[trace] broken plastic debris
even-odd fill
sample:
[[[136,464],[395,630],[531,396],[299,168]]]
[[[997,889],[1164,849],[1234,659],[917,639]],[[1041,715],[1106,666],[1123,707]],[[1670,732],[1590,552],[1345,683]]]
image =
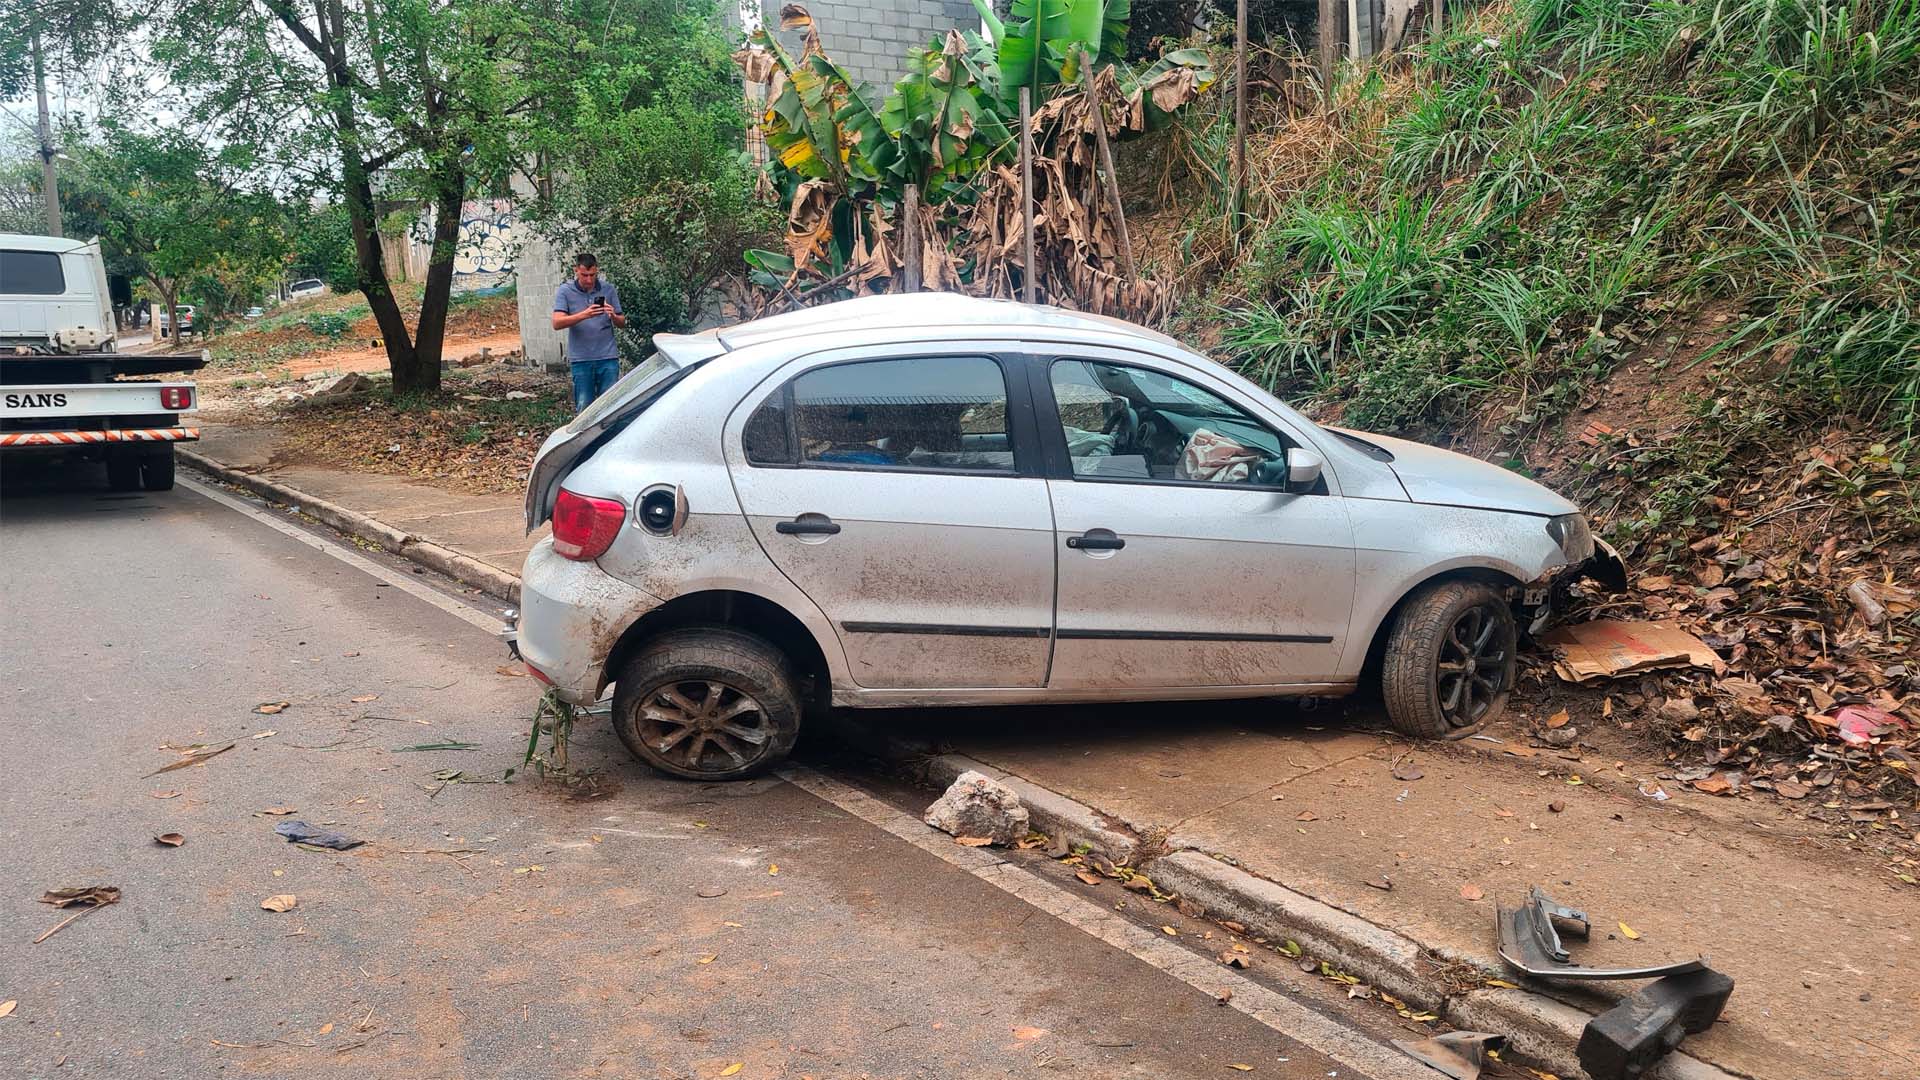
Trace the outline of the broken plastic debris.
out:
[[[275,832],[292,842],[345,851],[364,844],[364,840],[353,838],[334,830],[316,828],[302,820],[289,820],[275,826]]]

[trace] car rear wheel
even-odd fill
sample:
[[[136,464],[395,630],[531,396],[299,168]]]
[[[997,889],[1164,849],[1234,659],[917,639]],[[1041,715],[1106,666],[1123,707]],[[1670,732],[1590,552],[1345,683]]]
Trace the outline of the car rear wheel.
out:
[[[1515,677],[1518,630],[1511,609],[1497,588],[1477,582],[1451,581],[1428,586],[1410,598],[1402,608],[1386,646],[1382,675],[1383,691],[1391,724],[1400,732],[1417,737],[1456,738],[1476,730],[1501,715]]]
[[[621,739],[636,756],[662,772],[691,780],[732,780],[758,775],[785,759],[797,739],[802,715],[798,690],[786,657],[772,644],[754,635],[718,626],[669,631],[648,644],[619,671],[613,703],[613,723]]]

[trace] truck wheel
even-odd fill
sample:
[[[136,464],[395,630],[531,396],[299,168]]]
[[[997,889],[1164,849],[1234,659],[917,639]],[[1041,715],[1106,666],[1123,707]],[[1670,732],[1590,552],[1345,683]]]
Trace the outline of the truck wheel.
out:
[[[1400,612],[1386,646],[1382,675],[1383,690],[1390,721],[1396,730],[1414,737],[1459,738],[1500,716],[1515,678],[1518,630],[1510,607],[1496,588],[1478,582],[1450,581],[1428,586],[1409,599]]]
[[[114,491],[132,491],[141,487],[141,460],[132,453],[122,450],[115,449],[108,451],[105,459],[110,489]]]
[[[169,491],[175,486],[175,463],[174,448],[168,444],[162,451],[147,455],[140,460],[140,470],[141,486],[148,491]]]
[[[760,774],[785,759],[796,741],[802,717],[796,681],[782,652],[758,636],[722,627],[700,627],[671,631],[650,642],[618,672],[612,715],[614,728],[632,753],[656,769],[674,776],[698,780],[733,780]]]

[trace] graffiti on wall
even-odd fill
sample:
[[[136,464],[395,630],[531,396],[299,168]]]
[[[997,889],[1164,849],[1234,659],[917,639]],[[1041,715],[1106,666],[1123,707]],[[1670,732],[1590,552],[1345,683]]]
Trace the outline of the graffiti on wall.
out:
[[[458,244],[454,265],[454,290],[460,292],[473,291],[508,284],[513,280],[515,255],[519,241],[517,213],[512,199],[470,199],[462,205]]]

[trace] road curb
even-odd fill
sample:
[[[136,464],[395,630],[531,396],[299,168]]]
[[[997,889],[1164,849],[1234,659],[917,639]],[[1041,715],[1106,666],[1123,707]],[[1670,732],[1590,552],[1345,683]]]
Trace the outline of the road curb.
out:
[[[195,451],[178,447],[177,454],[190,467],[218,481],[247,490],[263,498],[292,507],[345,534],[370,542],[389,552],[419,564],[508,603],[518,603],[520,584],[518,577],[453,550],[422,539],[379,520],[286,485],[230,467]]]
[[[1132,864],[1164,890],[1197,902],[1212,915],[1241,923],[1251,935],[1274,941],[1294,940],[1308,958],[1324,961],[1420,1009],[1435,1012],[1457,1028],[1504,1034],[1515,1052],[1566,1080],[1586,1077],[1575,1052],[1582,1030],[1594,1014],[1537,991],[1483,986],[1461,992],[1450,987],[1446,978],[1516,978],[1417,940],[1238,868],[1170,834],[1160,853],[1092,807],[962,754],[950,753],[837,717],[832,726],[850,743],[883,760],[912,767],[930,783],[944,788],[963,771],[976,770],[1005,784],[1023,797],[1036,830],[1074,845],[1084,844],[1113,861]],[[1679,1051],[1665,1056],[1646,1076],[1663,1080],[1739,1080],[1738,1076]]]

